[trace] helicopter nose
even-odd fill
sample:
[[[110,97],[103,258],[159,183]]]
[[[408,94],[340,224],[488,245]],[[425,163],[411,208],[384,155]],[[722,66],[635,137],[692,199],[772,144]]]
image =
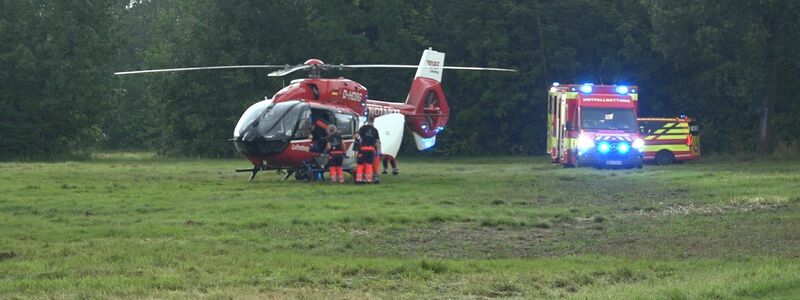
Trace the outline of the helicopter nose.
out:
[[[254,134],[253,131],[247,131],[242,135],[240,137],[241,141],[249,142],[253,142],[257,136],[257,135]]]
[[[289,139],[272,139],[268,140],[256,132],[252,131],[246,131],[239,136],[238,138],[234,139],[234,146],[239,153],[245,156],[267,156],[279,154],[289,145]]]

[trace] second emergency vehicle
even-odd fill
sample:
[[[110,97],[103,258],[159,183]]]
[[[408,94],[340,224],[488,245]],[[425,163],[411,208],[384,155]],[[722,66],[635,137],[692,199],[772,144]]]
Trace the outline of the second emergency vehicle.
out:
[[[659,165],[668,165],[674,162],[684,161],[699,158],[701,154],[699,131],[698,126],[694,118],[689,118],[685,116],[674,118],[638,118],[641,134],[644,138],[645,144],[644,160],[648,162],[653,162]]]
[[[639,137],[639,126],[636,119],[638,106],[638,87],[621,85],[565,84],[554,83],[549,92],[548,105],[547,150],[554,163],[559,163],[566,167],[589,165],[599,167],[643,167],[644,140]]]

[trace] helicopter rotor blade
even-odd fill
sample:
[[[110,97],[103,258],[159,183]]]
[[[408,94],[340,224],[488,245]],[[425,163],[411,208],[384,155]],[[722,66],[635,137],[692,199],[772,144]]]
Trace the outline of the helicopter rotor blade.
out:
[[[238,69],[261,68],[283,68],[288,67],[285,65],[232,65],[228,66],[220,66],[198,67],[177,68],[165,69],[157,69],[145,70],[133,71],[115,72],[114,75],[122,75],[139,74],[148,73],[171,72],[187,71],[204,70],[231,69]]]
[[[517,72],[517,70],[500,68],[476,67],[449,66],[437,67],[429,66],[407,65],[385,64],[369,64],[347,65],[298,65],[293,67],[286,65],[239,65],[219,66],[197,67],[157,69],[130,71],[115,72],[114,75],[125,75],[151,73],[191,71],[202,70],[239,69],[272,68],[286,68],[284,69],[275,71],[268,74],[269,77],[280,77],[302,70],[316,67],[323,70],[334,69],[378,68],[402,68],[406,69],[429,68],[436,68],[456,70],[494,71],[511,72]]]
[[[279,77],[287,75],[300,70],[307,69],[312,67],[312,65],[300,65],[276,71],[275,71],[268,74],[269,77]]]
[[[473,67],[453,66],[445,66],[441,67],[444,69],[457,70],[464,70],[485,71],[491,71],[510,72],[518,72],[517,70],[513,69],[498,68],[482,67]]]
[[[518,70],[510,69],[499,68],[479,67],[448,66],[437,67],[431,66],[406,65],[384,64],[360,64],[358,65],[338,65],[338,67],[343,68],[403,68],[407,69],[428,68],[436,68],[456,70],[465,70],[488,71],[516,72]]]

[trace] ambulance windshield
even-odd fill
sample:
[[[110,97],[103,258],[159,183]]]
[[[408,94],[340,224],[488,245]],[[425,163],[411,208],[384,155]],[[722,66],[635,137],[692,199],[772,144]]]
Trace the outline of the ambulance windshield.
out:
[[[586,107],[581,107],[581,129],[610,130],[620,130],[631,131],[638,130],[635,115],[632,109],[620,108],[608,108]]]

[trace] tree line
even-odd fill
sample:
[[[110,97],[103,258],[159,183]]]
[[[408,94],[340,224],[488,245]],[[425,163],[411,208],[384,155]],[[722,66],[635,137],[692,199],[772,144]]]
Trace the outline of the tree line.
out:
[[[430,47],[446,53],[446,65],[507,67],[519,70],[516,74],[446,71],[442,80],[453,114],[435,152],[440,155],[543,154],[545,142],[546,92],[552,82],[631,84],[640,86],[640,116],[693,116],[699,119],[705,151],[731,153],[769,152],[800,147],[800,129],[794,118],[800,114],[797,79],[800,72],[800,22],[796,18],[800,4],[790,0],[712,1],[668,0],[540,0],[533,1],[351,0],[171,0],[91,0],[0,0],[0,159],[57,157],[99,149],[150,149],[165,155],[223,157],[235,154],[229,140],[237,119],[249,105],[274,93],[291,79],[268,78],[263,70],[206,71],[115,77],[113,71],[160,68],[238,64],[298,64],[313,56],[329,63],[381,63],[416,64],[423,49]],[[327,75],[348,77],[367,86],[371,98],[404,100],[414,72],[407,70],[355,70]]]

